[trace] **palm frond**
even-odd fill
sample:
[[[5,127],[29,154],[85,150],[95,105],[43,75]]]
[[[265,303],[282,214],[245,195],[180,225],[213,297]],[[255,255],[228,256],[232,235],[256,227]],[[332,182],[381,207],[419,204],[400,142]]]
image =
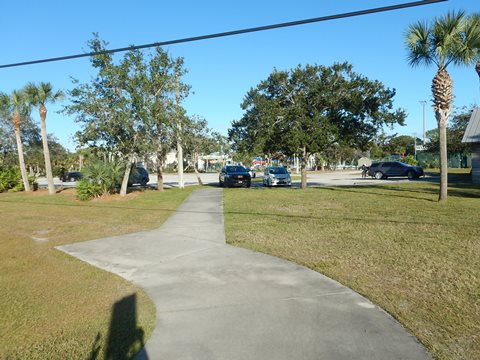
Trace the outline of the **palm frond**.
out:
[[[408,58],[408,63],[412,66],[417,66],[421,64],[428,65],[436,60],[432,56],[431,45],[431,41],[430,30],[427,23],[420,21],[411,25],[410,25],[406,33],[405,40],[405,44],[408,51],[407,60]]]
[[[46,82],[41,82],[37,85],[33,83],[29,83],[25,86],[24,91],[27,95],[28,101],[34,106],[44,105],[49,102],[54,102],[58,101],[63,100],[64,96],[63,92],[59,90],[54,92],[52,83]]]
[[[471,16],[464,22],[462,31],[460,33],[460,39],[459,43],[453,62],[456,65],[469,65],[473,63],[479,59],[480,51],[480,15],[476,14]]]
[[[10,97],[6,94],[2,92],[0,92],[0,117],[6,117],[11,111],[11,104]]]
[[[466,20],[465,11],[452,11],[441,17],[434,19],[431,32],[432,36],[432,42],[440,67],[445,68],[452,62],[457,63],[462,63],[462,51],[463,41],[462,34],[464,31]]]
[[[26,95],[24,91],[13,90],[10,97],[11,104],[14,110],[15,111],[23,115],[27,115],[30,114],[31,109]]]
[[[37,86],[32,82],[28,82],[23,89],[23,91],[27,99],[27,100],[32,106],[36,106],[38,103],[38,91]]]

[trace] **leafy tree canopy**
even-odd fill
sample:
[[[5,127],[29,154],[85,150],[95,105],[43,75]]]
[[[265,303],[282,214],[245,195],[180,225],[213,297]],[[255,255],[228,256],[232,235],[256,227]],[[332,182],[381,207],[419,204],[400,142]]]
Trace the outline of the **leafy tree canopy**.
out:
[[[460,153],[464,154],[470,152],[470,144],[462,143],[463,136],[471,116],[474,107],[467,108],[465,107],[460,109],[456,109],[450,119],[447,129],[447,152],[451,154],[456,153]],[[426,132],[426,135],[429,140],[427,144],[427,151],[438,152],[440,144],[439,143],[438,129],[433,129]]]
[[[301,153],[305,155],[326,151],[336,144],[356,147],[361,149],[365,148],[383,126],[403,125],[405,117],[403,110],[393,108],[393,98],[396,90],[386,88],[381,82],[369,79],[353,71],[352,65],[345,63],[337,63],[329,67],[318,65],[299,66],[289,71],[274,70],[269,77],[247,93],[241,106],[245,113],[241,119],[233,122],[228,134],[236,151],[263,154],[283,153],[288,156]]]

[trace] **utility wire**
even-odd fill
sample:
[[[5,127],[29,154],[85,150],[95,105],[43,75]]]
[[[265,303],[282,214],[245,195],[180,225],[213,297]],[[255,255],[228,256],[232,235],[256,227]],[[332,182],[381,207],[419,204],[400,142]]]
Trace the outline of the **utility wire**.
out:
[[[16,67],[43,63],[75,59],[85,57],[89,57],[103,54],[107,54],[154,47],[178,44],[183,43],[210,39],[263,31],[281,28],[339,19],[396,10],[448,1],[449,0],[423,0],[406,3],[369,9],[326,16],[276,24],[238,30],[185,38],[141,45],[125,47],[108,50],[57,57],[15,63],[0,65],[0,68]]]

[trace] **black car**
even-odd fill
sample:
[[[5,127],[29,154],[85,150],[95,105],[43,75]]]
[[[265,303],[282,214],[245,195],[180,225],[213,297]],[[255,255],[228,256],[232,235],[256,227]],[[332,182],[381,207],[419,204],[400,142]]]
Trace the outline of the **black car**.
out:
[[[222,187],[232,187],[236,186],[241,187],[251,187],[251,176],[249,172],[243,166],[235,165],[228,165],[223,167],[219,175],[219,185]]]
[[[413,166],[397,161],[385,161],[381,162],[376,162],[371,165],[368,170],[368,175],[369,175],[378,179],[385,179],[389,177],[407,177],[410,179],[414,179],[424,175],[424,171],[422,167],[418,166]]]
[[[66,182],[72,182],[80,180],[83,176],[83,174],[82,173],[78,171],[73,171],[75,172],[69,172],[60,176],[61,181]]]
[[[132,186],[134,184],[139,184],[143,186],[147,185],[149,181],[149,176],[148,172],[144,167],[138,166],[134,166],[131,170],[128,182],[128,186]]]

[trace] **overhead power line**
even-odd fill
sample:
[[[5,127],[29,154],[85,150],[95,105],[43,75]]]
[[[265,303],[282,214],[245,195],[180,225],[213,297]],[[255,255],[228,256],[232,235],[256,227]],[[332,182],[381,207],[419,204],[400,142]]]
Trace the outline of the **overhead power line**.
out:
[[[205,35],[153,43],[140,45],[136,45],[108,50],[71,55],[35,60],[8,64],[0,65],[0,68],[16,67],[43,63],[68,60],[85,57],[89,57],[103,54],[107,54],[147,48],[177,44],[217,38],[275,29],[295,26],[313,23],[333,20],[358,16],[402,9],[449,1],[447,0],[423,0],[411,2],[351,12],[307,19],[257,27],[237,30]]]

